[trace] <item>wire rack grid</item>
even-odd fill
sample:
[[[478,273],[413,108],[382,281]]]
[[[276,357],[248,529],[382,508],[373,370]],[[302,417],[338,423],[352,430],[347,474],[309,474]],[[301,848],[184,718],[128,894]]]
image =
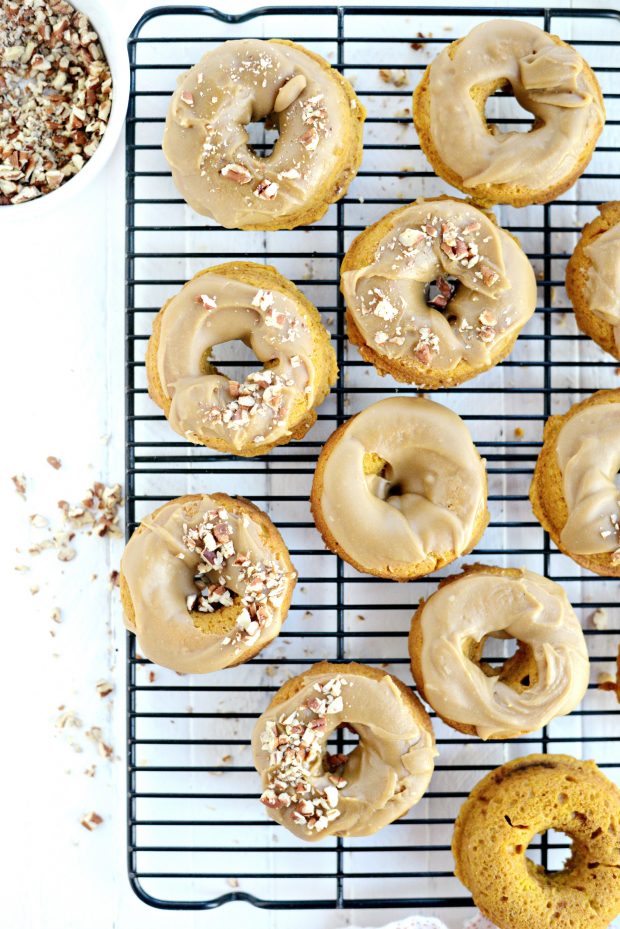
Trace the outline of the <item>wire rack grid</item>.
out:
[[[564,289],[564,266],[584,222],[594,217],[596,204],[617,196],[620,131],[617,50],[620,45],[620,13],[590,9],[464,9],[442,8],[291,7],[262,9],[232,17],[204,7],[160,7],[145,14],[129,38],[132,84],[127,130],[126,456],[127,532],[161,502],[185,493],[221,491],[244,494],[267,510],[284,535],[301,578],[282,636],[246,666],[207,676],[181,676],[148,664],[128,638],[128,855],[130,882],[141,899],[160,908],[207,909],[238,899],[266,908],[421,908],[453,925],[471,910],[472,902],[453,875],[450,843],[453,820],[463,799],[482,774],[508,758],[539,750],[593,757],[617,781],[620,773],[620,738],[612,696],[597,689],[597,675],[612,670],[620,623],[617,582],[585,573],[556,550],[531,514],[527,493],[546,418],[595,390],[618,384],[614,362],[576,330]],[[585,628],[591,657],[592,683],[582,706],[570,716],[519,740],[488,744],[459,735],[434,718],[439,755],[429,792],[407,816],[368,839],[328,839],[312,846],[299,841],[264,816],[249,747],[252,725],[282,682],[320,659],[359,660],[389,669],[411,684],[405,641],[412,611],[450,569],[406,585],[362,577],[324,548],[309,514],[308,497],[315,461],[325,439],[345,418],[384,396],[417,393],[378,376],[347,343],[338,284],[339,261],[355,235],[386,212],[417,197],[447,192],[421,155],[411,120],[411,91],[434,54],[485,18],[497,15],[525,19],[572,42],[594,67],[606,97],[608,122],[592,162],[578,183],[555,203],[520,210],[497,208],[498,220],[520,238],[538,274],[538,308],[507,362],[457,389],[436,391],[433,396],[463,415],[488,466],[492,523],[470,561],[526,566],[564,584]],[[179,199],[160,149],[166,107],[177,76],[223,39],[247,37],[290,37],[322,55],[353,82],[368,111],[363,165],[347,195],[314,226],[289,232],[261,233],[224,230],[194,213]],[[180,442],[146,395],[144,352],[154,314],[197,270],[234,257],[269,262],[295,282],[320,309],[337,351],[340,377],[308,437],[255,460],[238,460]],[[488,116],[507,129],[528,129],[531,118],[505,94],[489,100]],[[565,857],[566,837],[548,832],[530,847],[531,857],[552,868]],[[218,367],[242,378],[255,362],[242,347],[230,344],[217,357]],[[261,125],[249,127],[255,148],[268,153],[274,136]],[[407,85],[384,83],[380,69],[404,69]],[[607,625],[589,619],[598,608]]]

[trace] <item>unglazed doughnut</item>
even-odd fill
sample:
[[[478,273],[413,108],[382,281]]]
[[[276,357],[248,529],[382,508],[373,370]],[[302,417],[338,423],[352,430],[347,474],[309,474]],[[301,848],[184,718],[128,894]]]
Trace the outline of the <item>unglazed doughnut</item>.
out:
[[[530,498],[535,515],[558,548],[580,565],[598,574],[620,578],[620,492],[614,482],[620,470],[620,389],[599,391],[580,403],[573,405],[566,414],[550,417],[545,424],[543,446],[536,465],[530,490]]]
[[[396,580],[404,580],[428,574],[470,551],[480,539],[488,522],[486,473],[484,465],[460,416],[435,402],[421,398],[393,397],[375,403],[340,426],[329,438],[318,459],[311,494],[311,507],[315,522],[327,546],[359,571]]]
[[[292,283],[271,267],[247,262],[234,262],[205,269],[189,281],[176,296],[168,300],[155,319],[146,354],[147,377],[150,397],[161,407],[174,431],[193,442],[240,456],[253,456],[267,453],[272,447],[303,437],[316,420],[315,407],[323,402],[337,376],[336,357],[318,311]],[[238,339],[250,347],[265,367],[249,374],[243,383],[229,379],[208,361],[214,346]]]
[[[600,216],[584,227],[582,235],[567,265],[566,274],[566,289],[574,309],[576,320],[580,329],[606,351],[620,361],[620,200],[603,204],[599,208]]]
[[[136,635],[141,653],[155,663],[182,673],[205,673],[243,663],[259,652],[277,636],[288,610],[296,580],[296,574],[281,536],[267,515],[243,498],[214,493],[209,495],[188,495],[168,502],[144,519],[129,540],[121,560],[120,587],[126,627]]]
[[[362,134],[365,111],[348,81],[321,57],[290,41],[246,39],[226,42],[206,54],[190,71],[181,76],[169,107],[163,141],[163,151],[171,167],[173,180],[184,199],[196,212],[211,217],[226,228],[253,229],[289,229],[319,220],[331,204],[343,196],[359,167],[362,156]],[[247,124],[266,119],[280,131],[271,155],[260,157],[248,143]]]
[[[413,618],[409,640],[412,671],[420,694],[446,723],[461,732],[487,739],[507,739],[538,730],[558,716],[570,713],[586,694],[589,678],[588,652],[580,624],[562,587],[546,578],[527,570],[474,565],[464,567],[463,573],[442,580],[436,592],[420,604]],[[517,639],[517,652],[497,669],[482,660],[482,651],[487,637]]]
[[[435,742],[429,717],[416,697],[401,681],[386,672],[356,663],[340,664],[320,662],[305,673],[288,681],[282,686],[256,724],[252,740],[254,763],[262,779],[262,801],[270,816],[300,838],[312,841],[328,836],[368,836],[402,816],[419,801],[428,786],[434,768]],[[344,725],[351,727],[359,734],[359,744],[347,755],[329,755],[327,742],[337,728]]]
[[[427,68],[414,94],[414,119],[422,150],[438,175],[482,204],[507,203],[517,206],[549,202],[573,185],[587,167],[605,122],[603,97],[596,77],[586,61],[569,45],[531,24],[514,20],[492,20],[476,26],[467,36],[448,45]],[[489,95],[510,86],[519,104],[534,115],[530,132],[502,132],[498,126],[486,123],[485,106]]]
[[[497,225],[493,216],[464,201],[444,197],[433,200],[421,200],[392,212],[356,237],[342,262],[341,287],[345,299],[348,335],[365,359],[375,365],[380,374],[390,373],[396,380],[431,388],[461,383],[498,363],[510,352],[521,329],[534,312],[536,304],[536,281],[532,266],[515,238]]]
[[[593,761],[581,761],[566,755],[536,754],[513,760],[490,772],[479,782],[463,805],[456,821],[452,843],[456,875],[469,890],[477,907],[499,929],[606,929],[620,912],[620,791],[598,768]],[[570,857],[561,871],[552,873],[533,863],[525,854],[533,838],[551,829],[564,833],[573,840]]]

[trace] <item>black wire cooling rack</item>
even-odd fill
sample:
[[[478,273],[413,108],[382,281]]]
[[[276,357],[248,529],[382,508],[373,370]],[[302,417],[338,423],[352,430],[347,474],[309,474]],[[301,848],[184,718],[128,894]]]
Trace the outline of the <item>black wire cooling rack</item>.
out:
[[[471,912],[471,901],[453,875],[450,843],[453,820],[463,799],[482,774],[508,758],[534,751],[562,752],[594,758],[617,781],[620,771],[620,735],[609,726],[616,711],[613,695],[596,688],[599,673],[612,671],[619,633],[618,582],[587,575],[555,550],[533,517],[526,497],[545,419],[598,388],[619,385],[615,362],[577,332],[564,291],[564,266],[583,223],[594,216],[596,204],[618,196],[620,121],[617,87],[620,13],[587,9],[434,8],[291,7],[262,9],[232,17],[204,7],[160,7],[145,13],[129,39],[132,81],[127,132],[127,312],[126,316],[127,532],[161,502],[190,491],[243,493],[268,511],[284,535],[301,578],[281,637],[249,664],[217,675],[184,677],[151,665],[137,653],[132,635],[128,641],[128,858],[131,886],[145,902],[164,908],[211,908],[238,899],[266,908],[398,908],[431,912],[449,922]],[[463,416],[488,463],[492,524],[471,560],[527,566],[564,584],[587,632],[593,678],[585,701],[575,713],[525,738],[491,745],[462,736],[434,720],[440,754],[430,790],[408,816],[367,839],[301,843],[265,816],[249,749],[252,725],[282,681],[322,658],[362,661],[387,668],[411,683],[405,637],[418,599],[434,590],[438,576],[403,585],[360,576],[324,548],[309,516],[308,497],[315,460],[326,437],[348,416],[385,395],[416,392],[377,376],[346,343],[342,301],[337,288],[339,261],[356,233],[402,202],[446,191],[421,154],[411,121],[411,90],[434,54],[485,17],[523,17],[575,44],[595,69],[606,96],[608,123],[587,173],[556,203],[524,209],[498,208],[500,222],[520,237],[539,276],[539,306],[507,362],[465,385],[433,394]],[[165,112],[177,75],[222,40],[247,36],[292,38],[321,54],[351,79],[368,110],[364,164],[347,195],[311,228],[289,232],[257,233],[222,230],[193,213],[178,197],[160,149]],[[146,395],[144,352],[153,316],[165,300],[200,268],[236,257],[269,262],[294,281],[321,310],[337,350],[341,376],[307,438],[254,460],[239,460],[180,442]],[[530,119],[504,94],[490,100],[488,114],[499,124],[527,130]],[[567,838],[549,833],[532,845],[531,856],[551,868],[561,866]],[[247,373],[252,360],[235,348],[217,360],[220,367]],[[273,140],[263,126],[252,126],[255,148],[267,152]],[[407,85],[384,83],[379,69],[405,69]]]

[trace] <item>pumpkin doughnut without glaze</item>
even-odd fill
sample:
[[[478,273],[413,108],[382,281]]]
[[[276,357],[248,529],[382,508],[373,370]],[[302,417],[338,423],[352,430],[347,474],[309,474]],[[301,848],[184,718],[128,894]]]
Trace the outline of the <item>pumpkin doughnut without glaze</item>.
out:
[[[538,730],[556,717],[571,712],[583,698],[589,682],[588,653],[580,624],[563,589],[557,584],[528,570],[474,565],[464,567],[463,573],[442,580],[436,592],[420,604],[413,618],[409,640],[412,671],[420,694],[446,723],[459,731],[485,739],[507,739]],[[517,639],[517,652],[498,668],[482,660],[483,645],[489,637]]]
[[[427,68],[414,94],[414,121],[422,149],[438,176],[482,204],[507,203],[517,206],[549,202],[571,187],[587,167],[605,122],[604,102],[598,82],[589,65],[570,45],[528,23],[511,20],[492,20],[476,26],[467,36],[448,45]],[[510,86],[519,104],[534,116],[530,132],[504,131],[486,121],[485,105],[491,94]]]
[[[418,699],[401,681],[386,672],[356,663],[340,664],[320,662],[305,673],[288,681],[282,686],[256,724],[252,740],[254,763],[261,777],[263,789],[261,799],[271,817],[302,839],[313,841],[329,836],[368,836],[402,816],[421,798],[431,780],[436,752],[430,719]],[[329,755],[327,740],[343,725],[354,728],[360,743],[347,755]]]
[[[336,357],[318,311],[292,283],[271,267],[245,262],[232,262],[201,271],[164,305],[154,322],[146,354],[147,379],[150,396],[164,412],[172,428],[190,441],[239,456],[256,456],[269,451],[275,446],[303,437],[316,420],[315,407],[323,402],[337,376]],[[264,367],[247,376],[242,383],[229,378],[209,361],[213,347],[238,339],[250,347]]]
[[[574,309],[576,320],[580,330],[590,337],[602,348],[620,361],[620,200],[599,205],[599,216],[584,227],[582,235],[567,265],[566,274],[566,289]]]
[[[348,81],[321,57],[290,41],[246,39],[230,41],[207,53],[190,71],[181,76],[168,110],[162,150],[171,166],[173,180],[184,199],[196,212],[211,217],[226,228],[249,229],[289,229],[319,220],[334,201],[343,196],[359,167],[362,156],[362,134],[365,111]],[[271,154],[263,158],[248,144],[247,124],[265,119],[280,132]]]
[[[558,548],[580,565],[598,574],[611,577],[620,577],[620,491],[616,485],[617,476],[620,471],[620,389],[599,391],[571,408],[566,414],[550,417],[545,424],[543,446],[536,465],[530,490],[530,498],[535,515]]]
[[[214,493],[209,495],[188,495],[168,502],[144,519],[129,540],[121,560],[120,583],[121,599],[127,628],[137,636],[140,652],[153,662],[181,673],[205,673],[244,663],[259,652],[277,636],[288,610],[296,580],[296,574],[281,536],[267,515],[243,498]]]
[[[459,384],[497,364],[510,352],[521,329],[534,312],[536,304],[536,279],[531,265],[516,239],[496,224],[494,217],[461,200],[445,197],[419,201],[389,214],[355,238],[342,263],[341,288],[345,299],[348,336],[366,360],[374,364],[380,374],[390,373],[396,380],[431,388]]]
[[[536,754],[513,760],[490,772],[474,788],[462,807],[455,823],[452,845],[456,875],[469,890],[477,907],[499,929],[606,929],[620,912],[620,791],[598,768],[593,761],[581,761],[566,755]],[[528,846],[535,838],[551,829],[564,833],[573,840],[570,856],[560,871],[551,874],[525,856]]]
[[[312,486],[311,505],[314,520],[328,548],[362,572],[396,580],[405,580],[431,573],[471,550],[480,539],[489,520],[486,503],[487,483],[484,464],[462,419],[456,413],[430,400],[408,397],[395,397],[376,402],[340,426],[327,441],[319,457]]]

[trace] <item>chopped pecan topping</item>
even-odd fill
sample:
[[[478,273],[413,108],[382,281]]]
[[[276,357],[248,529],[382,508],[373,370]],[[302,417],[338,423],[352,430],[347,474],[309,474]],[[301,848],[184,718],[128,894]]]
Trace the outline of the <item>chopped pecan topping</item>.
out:
[[[401,244],[407,248],[412,248],[424,241],[425,238],[424,231],[411,228],[406,228],[398,237]]]
[[[491,311],[485,310],[478,317],[479,321],[482,326],[495,326],[497,323],[497,319]]]
[[[236,551],[234,540],[234,529],[227,510],[222,508],[206,511],[201,522],[195,527],[184,525],[183,542],[188,551],[199,554],[201,560],[196,570],[194,582],[198,592],[187,596],[186,606],[189,612],[211,613],[238,603],[240,608],[235,620],[235,630],[222,640],[222,645],[252,644],[271,622],[284,594],[287,575],[277,562],[253,562],[249,556]],[[232,582],[231,567],[243,592],[237,596],[226,584]]]
[[[480,268],[481,273],[483,282],[486,286],[491,287],[499,280],[499,274],[498,274],[486,265],[481,265]]]
[[[398,315],[398,311],[387,298],[382,298],[376,304],[373,311],[375,315],[387,321],[394,319]]]
[[[261,311],[265,312],[274,306],[275,299],[272,291],[259,289],[252,300],[252,306],[258,307]]]
[[[307,78],[302,74],[297,74],[284,83],[280,88],[276,96],[273,108],[274,113],[280,113],[289,107],[300,95],[307,85]]]
[[[220,173],[224,177],[238,184],[243,185],[248,183],[252,180],[252,176],[249,170],[243,166],[237,163],[229,163],[222,168]]]
[[[317,149],[319,141],[319,134],[317,130],[314,126],[310,126],[302,135],[299,140],[306,150],[310,152],[314,152]]]
[[[298,179],[302,176],[298,169],[294,167],[278,173],[278,177],[281,179]]]
[[[200,294],[195,298],[197,303],[198,303],[206,309],[208,310],[212,310],[217,308],[217,302],[215,297],[210,296],[206,294]]]
[[[324,741],[327,730],[327,717],[344,711],[342,688],[349,683],[343,678],[337,677],[314,685],[315,694],[288,716],[283,715],[277,720],[268,720],[260,736],[262,749],[269,754],[269,766],[261,802],[270,809],[287,810],[292,822],[310,831],[324,831],[339,815],[339,791],[348,785],[345,779],[331,773],[346,762],[346,756],[334,756],[324,752]]]
[[[413,349],[414,356],[422,365],[428,365],[432,362],[433,355],[439,352],[439,338],[429,327],[421,327],[419,340]]]
[[[276,182],[265,179],[259,182],[253,192],[255,196],[268,201],[272,201],[277,197],[279,186]]]

